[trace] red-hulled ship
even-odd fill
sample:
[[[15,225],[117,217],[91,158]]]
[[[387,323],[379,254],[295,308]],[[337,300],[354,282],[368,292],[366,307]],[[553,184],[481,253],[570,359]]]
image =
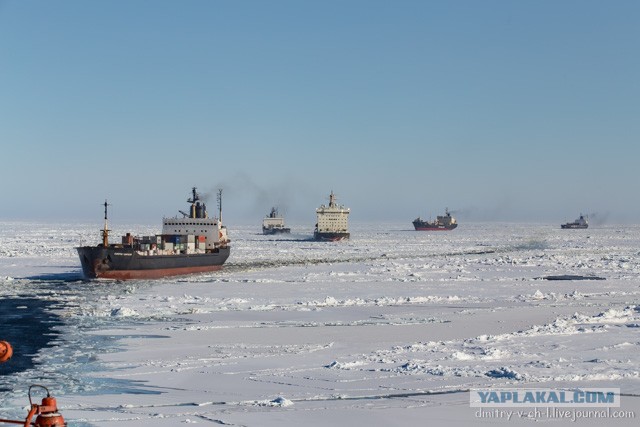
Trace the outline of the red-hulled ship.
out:
[[[350,209],[336,203],[336,197],[332,191],[329,197],[329,206],[321,205],[316,211],[317,217],[317,221],[314,232],[314,239],[324,241],[337,241],[351,238],[348,229],[348,216],[350,213]]]
[[[416,230],[421,231],[444,231],[451,230],[455,229],[458,225],[455,218],[452,217],[448,209],[445,209],[445,216],[437,216],[437,219],[434,221],[427,221],[423,220],[419,217],[412,222]]]
[[[135,237],[129,233],[122,237],[121,243],[109,243],[109,233],[107,219],[107,204],[105,200],[105,223],[102,232],[102,243],[96,246],[77,247],[84,275],[88,278],[126,279],[152,279],[171,276],[214,271],[220,269],[229,256],[230,250],[226,227],[221,223],[221,190],[218,194],[220,217],[208,218],[205,204],[201,202],[194,186],[192,193],[190,213],[181,218],[164,218],[162,233],[154,236]]]

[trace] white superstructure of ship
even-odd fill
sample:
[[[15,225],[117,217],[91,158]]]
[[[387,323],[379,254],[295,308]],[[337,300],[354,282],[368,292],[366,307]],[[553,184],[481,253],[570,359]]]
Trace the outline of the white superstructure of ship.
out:
[[[219,212],[219,217],[209,217],[205,203],[200,203],[200,197],[194,186],[192,189],[192,197],[186,201],[191,204],[189,213],[179,211],[184,217],[163,218],[162,235],[167,235],[182,236],[187,239],[187,244],[186,248],[189,253],[194,253],[197,246],[201,251],[206,250],[211,250],[221,247],[226,246],[230,241],[227,235],[227,228],[222,225],[222,194],[221,189],[218,194]]]
[[[337,241],[347,239],[351,236],[348,229],[348,217],[350,213],[350,209],[336,203],[336,198],[332,190],[329,197],[329,206],[322,205],[316,209],[317,221],[313,236],[317,240]]]

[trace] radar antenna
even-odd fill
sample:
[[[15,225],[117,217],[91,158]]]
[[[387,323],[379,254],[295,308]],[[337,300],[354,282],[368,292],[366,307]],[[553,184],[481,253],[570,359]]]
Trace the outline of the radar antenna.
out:
[[[336,201],[336,198],[332,190],[329,197],[329,207],[331,207],[332,208],[336,206],[335,199]]]
[[[198,189],[196,187],[192,187],[192,198],[187,200],[188,203],[194,204],[200,199],[199,195],[196,190]]]

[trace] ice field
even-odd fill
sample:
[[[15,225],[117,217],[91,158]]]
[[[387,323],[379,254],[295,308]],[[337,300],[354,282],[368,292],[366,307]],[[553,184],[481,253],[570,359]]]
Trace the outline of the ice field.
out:
[[[29,384],[49,386],[70,426],[175,426],[189,423],[246,426],[287,426],[362,425],[441,426],[511,424],[577,425],[570,420],[542,418],[480,419],[469,405],[469,389],[484,387],[556,388],[617,387],[623,395],[620,409],[636,415],[606,420],[579,420],[579,425],[637,425],[640,407],[640,226],[602,225],[583,230],[561,230],[559,224],[464,223],[451,232],[416,232],[407,224],[351,224],[352,240],[334,243],[311,242],[312,227],[292,226],[292,235],[262,236],[259,226],[228,227],[233,251],[222,272],[153,281],[83,281],[74,246],[98,243],[100,225],[0,222],[0,337],[14,344],[15,358],[0,367],[0,418],[25,419]],[[159,233],[159,227],[113,225],[113,239],[130,230],[138,235]]]

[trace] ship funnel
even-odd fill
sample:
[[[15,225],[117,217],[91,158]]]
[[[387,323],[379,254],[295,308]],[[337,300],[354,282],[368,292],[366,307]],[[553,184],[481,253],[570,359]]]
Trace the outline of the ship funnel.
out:
[[[205,209],[204,205],[197,202],[195,207],[196,213],[196,218],[203,218],[205,217],[204,213]]]
[[[207,218],[208,216],[205,203],[200,203],[200,195],[196,192],[196,187],[192,187],[192,197],[186,201],[191,204],[190,209],[188,216],[189,218]],[[187,216],[184,212],[183,215]]]
[[[198,201],[200,200],[199,194],[196,192],[197,188],[193,186],[192,191],[192,198],[188,199],[186,202],[191,203],[190,214],[190,218],[200,218],[199,214],[200,204]]]

